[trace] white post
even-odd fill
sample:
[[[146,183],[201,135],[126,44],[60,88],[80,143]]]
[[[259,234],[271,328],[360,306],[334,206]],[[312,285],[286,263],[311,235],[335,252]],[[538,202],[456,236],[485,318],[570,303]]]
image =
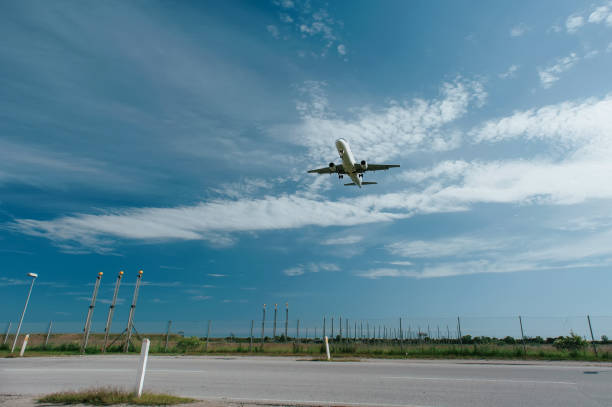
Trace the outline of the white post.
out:
[[[23,357],[29,338],[29,334],[26,334],[23,341],[20,353],[20,357]]]
[[[141,352],[138,371],[137,382],[135,392],[137,397],[141,397],[144,381],[145,376],[149,350],[150,344],[150,340],[146,338],[142,341]]]
[[[325,336],[325,340],[326,350],[327,360],[329,361],[331,357],[330,358],[330,354],[328,338],[329,337]]]

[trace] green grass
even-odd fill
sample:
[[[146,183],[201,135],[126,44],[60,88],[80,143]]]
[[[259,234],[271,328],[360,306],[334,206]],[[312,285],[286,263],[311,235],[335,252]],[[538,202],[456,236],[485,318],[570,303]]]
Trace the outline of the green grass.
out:
[[[144,392],[139,399],[133,393],[123,390],[115,388],[96,388],[79,391],[71,391],[54,393],[37,399],[39,403],[48,403],[68,405],[70,404],[107,405],[127,404],[136,405],[153,405],[158,406],[182,404],[195,402],[195,399],[180,397],[164,394],[159,394]]]

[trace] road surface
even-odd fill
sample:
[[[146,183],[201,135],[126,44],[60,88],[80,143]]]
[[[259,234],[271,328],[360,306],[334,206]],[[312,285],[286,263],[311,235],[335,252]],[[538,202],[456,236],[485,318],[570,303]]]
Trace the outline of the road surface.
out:
[[[144,389],[209,400],[258,401],[273,401],[288,404],[403,406],[489,407],[544,406],[612,406],[612,365],[564,362],[499,362],[460,360],[456,361],[366,360],[355,362],[322,362],[280,357],[227,357],[155,356],[150,358]],[[105,355],[76,357],[43,357],[0,359],[0,394],[38,395],[64,390],[85,388],[95,386],[119,386],[131,388],[135,385],[138,356]]]

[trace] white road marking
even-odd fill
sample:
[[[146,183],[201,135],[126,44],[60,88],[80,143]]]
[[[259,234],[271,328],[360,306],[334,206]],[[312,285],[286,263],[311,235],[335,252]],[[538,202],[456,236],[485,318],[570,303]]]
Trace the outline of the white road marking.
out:
[[[302,405],[308,405],[351,406],[359,406],[398,407],[429,407],[429,406],[410,404],[399,404],[381,403],[377,402],[373,403],[346,402],[340,401],[307,400],[275,399],[259,399],[245,398],[223,397],[217,397],[215,398],[207,398],[210,400],[236,401],[262,403],[282,403]]]
[[[486,382],[515,383],[538,384],[549,384],[572,385],[576,385],[576,382],[554,381],[523,380],[509,379],[492,379],[470,378],[443,378],[427,377],[405,376],[393,376],[389,377],[382,377],[382,379],[420,380],[437,381],[449,381],[472,382]]]

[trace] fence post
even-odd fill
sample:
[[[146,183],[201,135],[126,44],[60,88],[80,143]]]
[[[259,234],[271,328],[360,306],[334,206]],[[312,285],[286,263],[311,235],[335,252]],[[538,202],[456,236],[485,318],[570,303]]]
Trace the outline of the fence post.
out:
[[[26,334],[23,341],[20,353],[20,357],[23,357],[29,338],[29,334]]]
[[[130,309],[126,331],[126,341],[124,347],[124,352],[127,353],[129,352],[129,348],[132,332],[134,328],[134,317],[137,300],[141,281],[143,273],[143,270],[139,270],[137,275],[137,279],[135,284],[132,303]]]
[[[587,315],[587,318],[589,326],[591,336],[592,340],[591,343],[596,357],[598,357],[597,350],[595,343],[592,327],[590,317],[591,316]]]
[[[289,341],[288,340],[287,338],[288,336],[288,325],[289,315],[288,302],[286,302],[286,311],[285,328],[285,342]]]
[[[91,327],[91,322],[98,292],[103,272],[99,272],[96,280],[93,293],[89,307],[85,325],[84,330],[84,335],[82,344],[81,349],[81,353],[84,354],[87,346]]]
[[[264,342],[265,322],[266,306],[266,304],[263,304],[263,313],[262,320],[261,339],[261,349],[263,352]]]
[[[8,339],[9,334],[12,323],[13,322],[9,321],[6,332],[3,342],[3,344],[7,344],[6,343]]]
[[[519,314],[519,320],[520,324],[522,341],[524,353],[524,357],[526,357],[526,349],[525,338],[523,329],[522,320],[521,316]]]
[[[148,338],[144,338],[142,343],[141,352],[139,363],[137,381],[135,392],[136,396],[139,398],[141,397],[143,388],[147,364],[148,360],[148,356],[150,344],[150,340]]]
[[[49,339],[51,334],[52,326],[52,321],[50,321],[48,329],[48,332],[45,340],[44,347],[47,347]]]
[[[208,324],[206,340],[205,348],[205,352],[207,352],[208,348],[209,339],[211,326],[211,320],[208,320]]]
[[[323,320],[323,327],[322,336],[325,337],[326,335],[326,317],[324,317]]]
[[[275,343],[276,339],[276,335],[277,319],[277,312],[278,304],[275,304],[274,309],[274,313],[273,332],[273,340]]]
[[[172,320],[171,322],[171,320],[168,321],[167,332],[165,342],[164,352],[167,352],[168,346],[170,333]]]
[[[253,334],[254,320],[251,320],[250,337],[249,348],[249,352],[253,351],[252,350],[253,342]]]
[[[399,321],[400,339],[400,352],[403,353],[403,337],[402,322],[402,318],[400,318]]]
[[[107,320],[105,327],[105,334],[103,347],[101,352],[105,353],[106,351],[108,340],[110,333],[114,311],[116,304],[118,292],[122,276],[124,273],[123,271],[119,271],[117,279],[115,285],[113,296],[109,309]]]

